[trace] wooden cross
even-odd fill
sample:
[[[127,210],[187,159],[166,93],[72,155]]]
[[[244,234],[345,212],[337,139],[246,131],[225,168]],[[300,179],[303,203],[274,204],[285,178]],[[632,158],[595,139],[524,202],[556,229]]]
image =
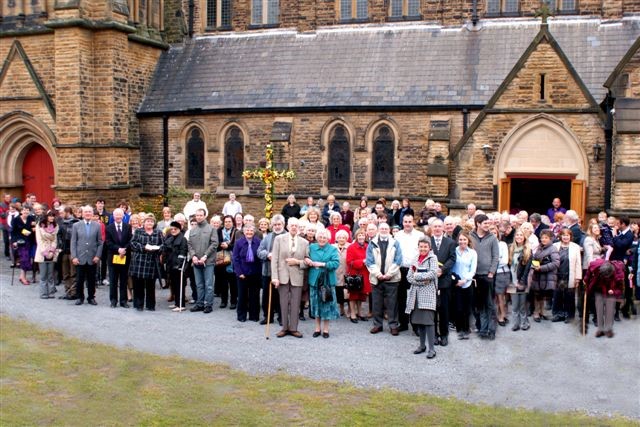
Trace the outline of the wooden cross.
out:
[[[287,181],[293,180],[296,176],[294,171],[289,169],[283,170],[276,170],[273,164],[273,149],[270,144],[266,146],[265,159],[266,157],[266,163],[264,168],[247,169],[242,173],[243,178],[250,180],[261,180],[265,186],[265,192],[264,196],[265,202],[265,209],[264,209],[266,218],[271,219],[273,212],[273,200],[275,189],[275,184],[278,180],[283,179]]]

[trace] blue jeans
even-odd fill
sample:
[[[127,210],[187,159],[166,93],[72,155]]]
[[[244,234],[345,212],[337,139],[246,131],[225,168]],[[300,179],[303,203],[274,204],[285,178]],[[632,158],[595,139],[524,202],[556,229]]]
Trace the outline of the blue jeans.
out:
[[[214,264],[206,265],[204,267],[196,266],[193,269],[196,283],[197,293],[197,299],[196,306],[201,307],[212,306],[214,297],[213,291],[214,283]]]
[[[495,333],[496,325],[493,285],[493,278],[490,278],[486,275],[475,275],[477,286],[474,290],[474,294],[476,304],[476,308],[479,314],[480,322],[479,334],[484,335],[491,333]]]

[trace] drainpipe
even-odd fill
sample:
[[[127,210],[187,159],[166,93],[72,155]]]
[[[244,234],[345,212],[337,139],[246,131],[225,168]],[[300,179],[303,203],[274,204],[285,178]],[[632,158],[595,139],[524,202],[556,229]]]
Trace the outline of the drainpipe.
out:
[[[612,112],[614,104],[614,100],[610,91],[606,99],[606,113],[607,115],[604,132],[605,140],[605,159],[604,182],[604,210],[610,210],[611,208],[612,174],[613,154],[613,114]]]
[[[469,119],[469,110],[465,108],[465,109],[462,110],[463,118],[463,134],[467,134],[466,133],[468,129]]]
[[[163,121],[163,206],[168,206],[169,177],[169,139],[168,124],[169,116],[165,114],[162,119]]]
[[[472,24],[475,26],[478,22],[479,19],[478,14],[478,7],[477,0],[473,0],[472,5]]]
[[[189,9],[188,14],[189,12],[188,19],[188,32],[189,38],[193,38],[194,26],[194,9],[195,7],[194,0],[189,0],[188,9]]]

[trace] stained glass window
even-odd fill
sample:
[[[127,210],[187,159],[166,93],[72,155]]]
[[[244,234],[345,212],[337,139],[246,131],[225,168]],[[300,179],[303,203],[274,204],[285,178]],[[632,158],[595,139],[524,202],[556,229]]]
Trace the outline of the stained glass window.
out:
[[[387,189],[394,188],[395,178],[394,162],[395,154],[395,138],[393,132],[390,127],[386,125],[382,125],[376,131],[374,135],[373,146],[372,188],[377,189]]]
[[[187,147],[186,151],[187,155],[187,187],[192,188],[200,188],[204,187],[204,141],[200,129],[194,127],[189,133],[189,138],[187,142]]]
[[[328,164],[329,180],[328,184],[330,189],[338,188],[345,189],[349,188],[350,182],[350,147],[348,133],[344,126],[338,125],[333,128],[329,144],[329,159]]]
[[[225,140],[225,186],[230,187],[239,187],[243,186],[243,182],[242,173],[244,169],[244,139],[241,130],[236,126],[232,126],[227,132]]]

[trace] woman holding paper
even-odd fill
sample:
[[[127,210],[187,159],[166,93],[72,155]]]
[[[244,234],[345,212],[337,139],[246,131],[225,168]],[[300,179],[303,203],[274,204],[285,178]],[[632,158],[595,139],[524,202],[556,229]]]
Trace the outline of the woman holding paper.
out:
[[[20,282],[25,285],[31,284],[26,277],[26,272],[32,270],[32,262],[30,254],[31,248],[35,242],[33,230],[34,226],[33,218],[28,207],[21,207],[20,215],[15,217],[12,221],[11,241],[17,257],[20,262]]]
[[[137,229],[134,234],[130,245],[132,253],[132,259],[130,268],[130,272],[133,282],[133,302],[134,306],[137,310],[141,311],[145,308],[150,311],[155,311],[155,287],[154,283],[159,274],[158,256],[163,240],[162,232],[155,228],[155,218],[153,214],[150,214],[145,217],[142,228]]]

